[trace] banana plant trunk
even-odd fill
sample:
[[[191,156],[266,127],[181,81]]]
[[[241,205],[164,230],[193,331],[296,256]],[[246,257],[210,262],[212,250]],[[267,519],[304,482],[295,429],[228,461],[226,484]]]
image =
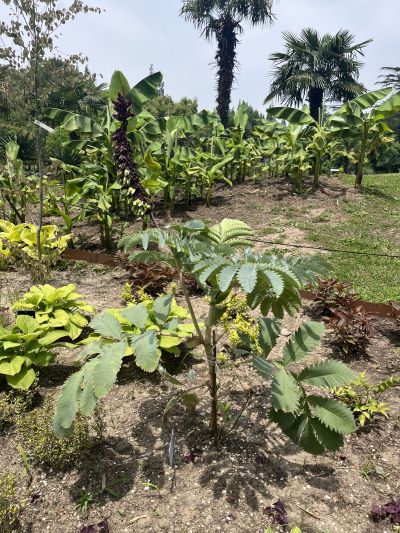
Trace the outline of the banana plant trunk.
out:
[[[319,181],[321,170],[321,154],[316,154],[316,157],[314,167],[313,189],[314,192],[319,186]]]
[[[359,159],[357,165],[355,184],[354,186],[357,191],[360,191],[362,183],[364,172],[364,162],[366,155],[368,136],[368,129],[367,125],[364,125],[363,132],[363,136],[360,150]]]
[[[218,21],[218,25],[216,30],[217,50],[215,58],[218,70],[217,75],[217,110],[224,128],[228,127],[230,105],[231,101],[231,94],[234,77],[234,72],[236,65],[236,48],[238,41],[236,34],[237,26],[232,17],[228,15]]]

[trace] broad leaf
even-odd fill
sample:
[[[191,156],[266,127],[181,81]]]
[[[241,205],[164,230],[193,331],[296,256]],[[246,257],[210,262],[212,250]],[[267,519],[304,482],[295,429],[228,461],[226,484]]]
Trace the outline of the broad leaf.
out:
[[[284,369],[281,369],[275,373],[272,385],[272,395],[271,402],[274,409],[292,413],[297,411],[302,395],[301,390],[293,376]]]
[[[57,404],[53,425],[55,432],[58,436],[64,436],[71,428],[78,409],[81,386],[83,378],[83,369],[69,377],[63,385],[61,394]]]
[[[25,358],[21,356],[16,356],[11,358],[11,360],[4,362],[0,362],[0,375],[2,374],[8,376],[13,376],[19,373],[25,361]]]
[[[265,361],[265,359],[259,356],[254,356],[253,361],[253,365],[256,370],[263,378],[268,380],[272,378],[275,369],[274,365],[271,364]]]
[[[110,345],[103,346],[100,354],[96,360],[96,364],[91,375],[94,393],[96,394],[97,398],[102,398],[106,396],[116,381],[117,375],[121,367],[123,359],[125,355],[127,345],[125,341],[114,343]]]
[[[309,385],[324,388],[330,388],[345,385],[351,382],[355,377],[354,372],[341,362],[332,360],[326,361],[310,366],[302,370],[298,377],[299,380]]]
[[[128,97],[130,92],[130,86],[124,74],[120,71],[115,71],[112,76],[109,89],[109,97],[112,101],[116,101],[121,94],[123,97]]]
[[[326,449],[330,451],[336,451],[343,446],[343,438],[341,434],[337,432],[330,429],[316,418],[311,418],[310,421],[314,434],[319,443]]]
[[[256,285],[257,281],[257,269],[255,265],[251,264],[242,265],[238,272],[237,277],[239,283],[246,294],[250,294],[254,289]]]
[[[126,309],[121,313],[123,317],[127,319],[131,323],[138,328],[142,330],[145,329],[149,314],[144,304],[140,302],[140,304],[135,305]]]
[[[122,340],[123,336],[123,333],[121,325],[115,317],[105,311],[104,313],[95,316],[90,323],[90,327],[96,332],[106,337],[110,337],[117,340]]]
[[[143,334],[135,337],[132,339],[132,346],[136,360],[136,364],[142,369],[147,372],[154,372],[158,366],[161,354],[158,346],[156,334],[154,330],[150,330]]]
[[[19,315],[16,319],[16,324],[21,331],[26,334],[29,334],[34,332],[39,328],[39,324],[33,317],[26,315]]]
[[[234,265],[230,265],[225,267],[219,272],[217,276],[217,280],[218,286],[221,291],[222,292],[226,292],[230,287],[233,281],[235,275],[237,271],[238,267]]]
[[[13,376],[7,376],[7,384],[15,389],[28,390],[36,379],[35,371],[31,368],[23,368],[19,373]]]
[[[173,300],[173,295],[166,295],[158,298],[154,301],[153,308],[154,315],[157,323],[161,325],[165,323],[170,313]]]
[[[319,322],[310,321],[302,325],[287,342],[283,350],[283,358],[282,363],[285,365],[301,360],[318,345],[325,331],[325,328],[323,324]]]
[[[285,120],[290,123],[298,125],[313,125],[317,126],[317,122],[308,114],[298,109],[287,107],[275,107],[267,109],[267,113],[277,118]]]
[[[259,344],[265,355],[268,355],[274,347],[279,336],[281,327],[280,328],[281,324],[280,320],[267,318],[260,318],[258,321],[259,329],[258,340]]]
[[[315,414],[320,421],[332,430],[342,434],[350,434],[355,431],[356,427],[354,417],[352,411],[341,402],[334,399],[317,396],[308,396],[307,400],[313,407]]]
[[[80,410],[83,415],[88,417],[92,416],[96,406],[97,398],[94,392],[93,381],[93,372],[98,362],[98,359],[93,359],[84,365],[84,376],[81,395],[80,398]]]

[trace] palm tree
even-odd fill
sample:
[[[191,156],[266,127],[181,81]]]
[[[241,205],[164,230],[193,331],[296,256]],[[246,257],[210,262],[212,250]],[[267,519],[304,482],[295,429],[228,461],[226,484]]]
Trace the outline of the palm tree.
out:
[[[238,36],[243,32],[243,22],[247,21],[254,25],[260,25],[268,22],[272,23],[274,19],[272,8],[274,0],[184,0],[180,15],[195,25],[207,39],[215,38],[217,42],[217,49],[215,57],[217,68],[217,110],[223,124],[227,127],[228,121],[232,87],[235,75],[234,73],[237,66],[236,55],[236,48],[239,42]]]
[[[321,37],[315,29],[305,28],[298,37],[290,32],[284,32],[285,53],[273,53],[270,57],[274,64],[273,77],[270,92],[264,103],[278,97],[289,105],[299,105],[307,99],[310,107],[310,114],[316,121],[320,121],[324,100],[342,102],[354,98],[366,89],[357,81],[362,63],[356,58],[363,54],[363,49],[372,39],[356,44],[354,36],[347,30],[341,30],[334,35],[326,34]]]
[[[383,67],[382,70],[388,72],[388,74],[383,74],[379,76],[379,83],[385,87],[393,87],[396,91],[400,89],[400,67]]]

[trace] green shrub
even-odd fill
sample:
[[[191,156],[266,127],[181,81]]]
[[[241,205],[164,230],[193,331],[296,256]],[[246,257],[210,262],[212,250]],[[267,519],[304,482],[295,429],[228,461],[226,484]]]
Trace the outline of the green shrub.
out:
[[[22,446],[29,459],[38,464],[60,470],[65,469],[83,459],[95,443],[96,438],[92,433],[89,419],[77,416],[72,432],[67,436],[61,439],[55,435],[52,424],[54,412],[52,400],[46,399],[43,406],[29,413],[22,414],[16,418],[17,431]],[[101,422],[99,410],[95,415],[93,428],[98,436],[101,432]]]
[[[0,475],[0,531],[3,533],[16,533],[18,529],[18,525],[19,517],[23,507],[18,496],[16,476],[9,473],[4,473]]]

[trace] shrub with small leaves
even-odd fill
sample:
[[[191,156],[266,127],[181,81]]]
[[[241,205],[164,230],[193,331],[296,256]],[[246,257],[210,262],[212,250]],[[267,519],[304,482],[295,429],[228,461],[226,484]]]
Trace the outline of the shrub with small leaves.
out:
[[[381,382],[374,385],[368,382],[368,378],[366,372],[362,372],[348,385],[331,389],[335,396],[350,407],[359,425],[363,428],[367,422],[371,422],[376,416],[381,415],[388,419],[388,404],[379,400],[380,395],[389,389],[399,384],[400,378],[392,376]]]
[[[360,305],[359,307],[346,308],[332,310],[332,316],[327,320],[333,334],[335,344],[346,354],[352,355],[364,351],[369,342],[371,334],[371,327],[372,315],[365,312]]]
[[[53,429],[53,422],[54,408],[51,400],[47,398],[42,406],[29,413],[25,413],[17,417],[16,422],[17,432],[22,446],[29,459],[38,464],[60,470],[65,469],[83,459],[97,440],[91,430],[98,434],[101,421],[99,412],[95,413],[94,423],[92,428],[87,418],[78,416],[70,432],[65,438],[61,439],[56,436]]]
[[[232,347],[240,349],[242,343],[241,336],[249,336],[256,342],[258,335],[258,323],[255,317],[250,316],[245,296],[242,296],[238,294],[232,293],[224,304],[226,310],[225,311],[221,318],[224,327],[227,333],[229,342]]]
[[[19,517],[22,511],[23,506],[18,495],[17,480],[15,475],[8,472],[0,474],[0,531],[3,533],[16,533],[18,530]]]
[[[325,279],[318,276],[316,284],[310,284],[306,287],[314,293],[314,309],[319,316],[332,316],[332,310],[349,309],[359,297],[349,284],[350,283],[331,278]]]

